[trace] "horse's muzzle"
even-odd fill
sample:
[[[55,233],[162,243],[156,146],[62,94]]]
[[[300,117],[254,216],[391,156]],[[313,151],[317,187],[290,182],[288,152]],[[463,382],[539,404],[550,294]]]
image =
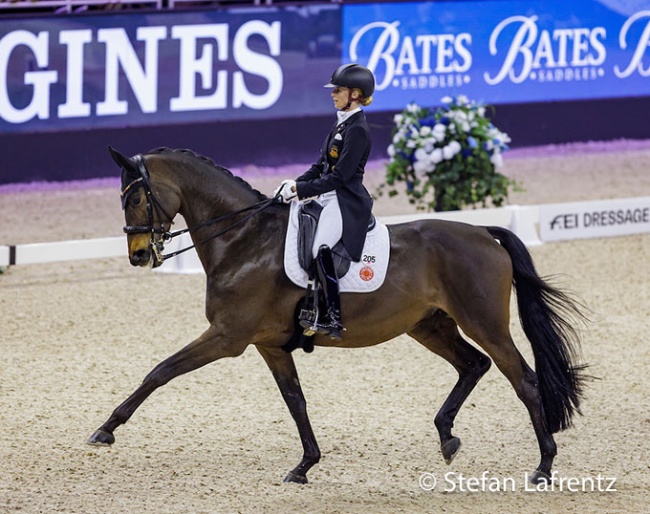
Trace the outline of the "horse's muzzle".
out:
[[[153,256],[151,250],[144,248],[146,249],[140,249],[136,251],[129,255],[129,260],[132,266],[137,266],[143,267],[149,265],[152,260]]]
[[[161,255],[162,249],[162,244],[159,248],[157,243],[153,243],[149,241],[147,236],[135,235],[137,236],[128,236],[129,258],[130,264],[137,267],[142,267],[151,266],[152,268],[156,268],[160,266],[164,260]]]

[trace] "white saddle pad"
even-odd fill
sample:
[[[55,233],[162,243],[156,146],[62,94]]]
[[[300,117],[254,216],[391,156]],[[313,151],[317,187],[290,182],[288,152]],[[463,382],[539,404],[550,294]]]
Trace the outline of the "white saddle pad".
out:
[[[349,271],[339,281],[339,292],[373,292],[384,283],[390,255],[390,239],[387,227],[377,220],[375,226],[367,235],[362,255],[362,260],[358,262],[352,262]],[[300,203],[293,201],[291,205],[284,254],[284,267],[287,275],[293,283],[306,289],[308,281],[308,274],[301,268],[298,257],[298,214]]]

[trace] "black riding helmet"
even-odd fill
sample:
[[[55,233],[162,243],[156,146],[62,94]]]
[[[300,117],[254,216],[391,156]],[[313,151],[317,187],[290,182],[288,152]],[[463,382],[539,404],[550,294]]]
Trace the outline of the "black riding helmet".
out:
[[[361,90],[365,98],[371,97],[374,92],[375,86],[375,80],[371,71],[367,68],[358,64],[353,63],[343,65],[335,70],[329,82],[324,87],[334,88],[335,87],[357,88]]]

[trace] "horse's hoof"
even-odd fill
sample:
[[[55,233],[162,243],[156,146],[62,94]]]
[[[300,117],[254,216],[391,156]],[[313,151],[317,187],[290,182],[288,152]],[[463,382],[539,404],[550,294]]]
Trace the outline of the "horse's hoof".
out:
[[[550,475],[543,471],[536,469],[530,477],[529,480],[531,484],[549,483],[552,480]]]
[[[284,478],[283,482],[288,483],[308,484],[308,478],[304,475],[299,475],[293,472],[289,472],[287,476]]]
[[[446,464],[451,464],[454,459],[459,451],[461,447],[461,443],[460,439],[456,437],[452,437],[452,438],[441,445],[441,451]]]
[[[113,434],[100,429],[100,430],[95,431],[87,441],[87,444],[95,446],[110,446],[115,442],[115,438]]]

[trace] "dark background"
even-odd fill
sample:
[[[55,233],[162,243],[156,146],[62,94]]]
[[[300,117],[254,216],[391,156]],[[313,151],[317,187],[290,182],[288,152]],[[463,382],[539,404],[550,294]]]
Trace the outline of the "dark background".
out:
[[[117,176],[119,172],[106,149],[110,145],[129,155],[145,152],[156,147],[188,148],[226,167],[236,167],[244,165],[279,166],[290,163],[310,163],[317,158],[323,138],[335,120],[335,113],[333,108],[331,114],[278,119],[244,120],[147,126],[126,126],[119,128],[68,129],[58,132],[0,133],[0,183],[27,182],[41,180],[56,181]],[[617,139],[650,139],[650,80],[648,80],[648,96],[578,101],[511,104],[495,105],[490,117],[496,126],[512,138],[512,148],[593,140],[602,141]],[[367,114],[373,137],[372,159],[386,158],[386,148],[390,144],[394,112],[378,112],[368,109]],[[196,9],[204,9],[206,3],[212,8],[225,10],[252,4],[251,0],[230,0],[222,2],[205,2],[197,4]],[[0,23],[9,16],[31,17],[38,14],[42,16],[49,11],[43,8],[0,12]],[[273,0],[273,4],[284,5],[326,4],[327,0]],[[363,3],[369,0],[337,0],[333,3]],[[125,4],[119,14],[138,8]],[[88,9],[97,9],[96,14],[105,14],[98,5]],[[377,106],[382,98],[376,97]]]
[[[0,183],[23,182],[38,180],[56,181],[118,176],[118,171],[107,151],[109,144],[129,155],[139,153],[161,146],[191,149],[226,167],[234,167],[249,164],[272,166],[294,163],[310,163],[317,158],[323,138],[335,120],[334,110],[330,116],[250,121],[104,129],[26,134],[1,134],[0,139]],[[491,117],[495,125],[510,135],[512,148],[580,141],[650,138],[650,97],[590,101],[513,104],[497,105]],[[372,158],[385,158],[391,136],[393,112],[367,112],[373,138]]]

